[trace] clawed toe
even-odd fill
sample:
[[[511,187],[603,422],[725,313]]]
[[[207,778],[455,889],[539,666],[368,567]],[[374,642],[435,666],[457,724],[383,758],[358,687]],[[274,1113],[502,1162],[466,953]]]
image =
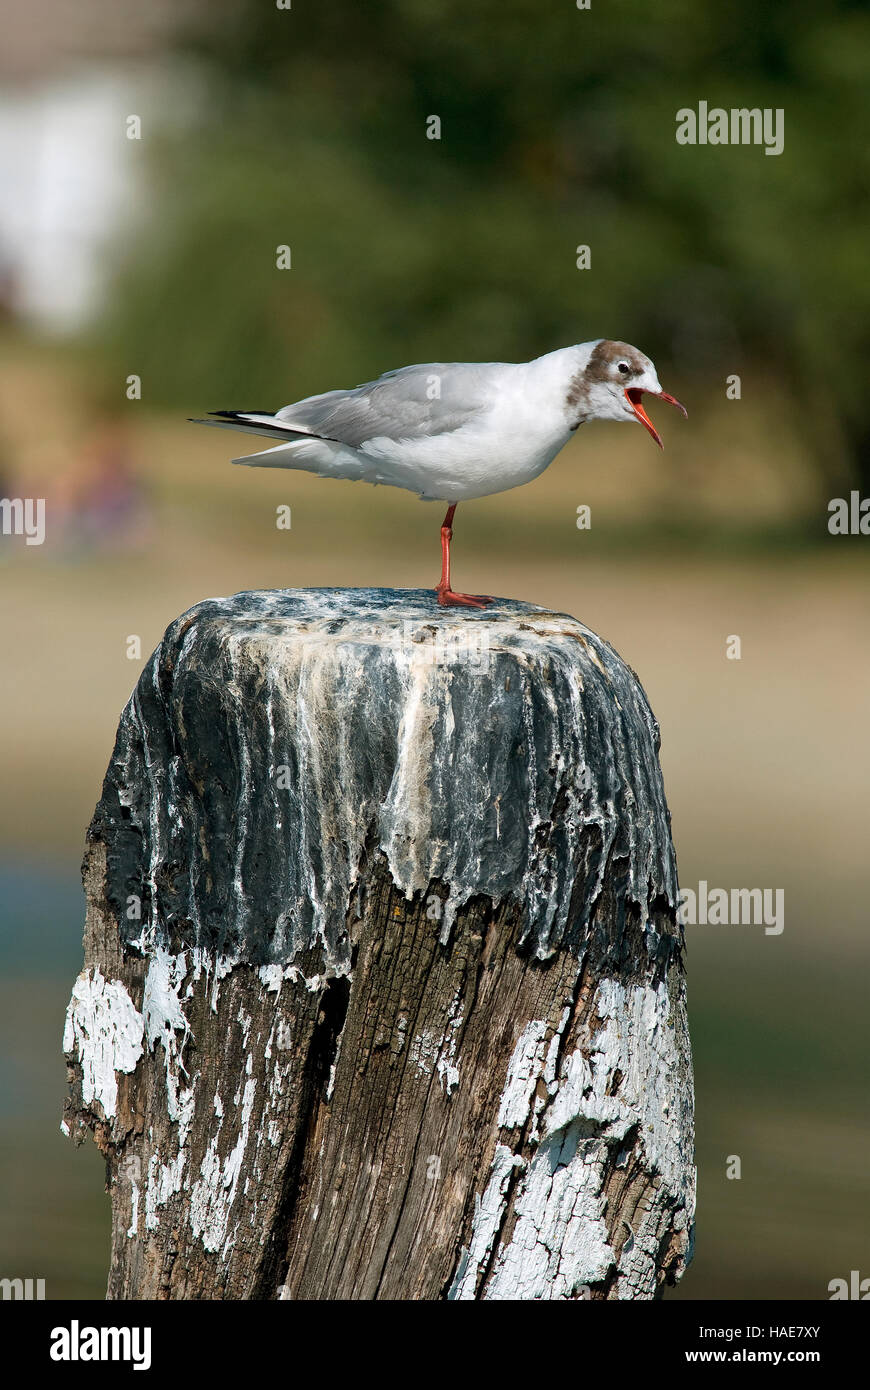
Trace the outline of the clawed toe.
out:
[[[489,596],[475,596],[456,592],[439,586],[436,590],[437,600],[440,606],[464,606],[483,609],[493,602],[493,598]]]

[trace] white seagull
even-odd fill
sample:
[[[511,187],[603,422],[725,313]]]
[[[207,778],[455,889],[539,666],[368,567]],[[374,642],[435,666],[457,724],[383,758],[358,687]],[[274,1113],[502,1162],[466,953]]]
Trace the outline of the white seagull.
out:
[[[557,350],[526,363],[431,363],[403,367],[350,390],[334,390],[298,401],[273,413],[261,411],[217,411],[198,423],[260,435],[279,441],[274,447],[232,460],[237,464],[305,470],[324,477],[365,481],[415,491],[421,499],[447,502],[447,512],[441,528],[442,572],[436,591],[439,604],[484,607],[491,599],[454,592],[450,580],[450,544],[456,504],[526,484],[545,470],[579,426],[589,420],[640,421],[661,448],[662,441],[640,402],[645,392],[686,411],[679,401],[662,390],[653,362],[636,348],[621,341],[601,339]]]

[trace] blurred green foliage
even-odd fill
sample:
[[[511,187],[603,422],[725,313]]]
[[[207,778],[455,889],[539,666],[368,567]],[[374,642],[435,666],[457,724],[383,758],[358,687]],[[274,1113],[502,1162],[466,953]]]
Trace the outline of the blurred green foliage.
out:
[[[755,365],[780,376],[799,413],[827,488],[870,479],[870,432],[864,390],[870,317],[866,240],[870,171],[866,85],[870,62],[870,15],[866,4],[733,0],[727,7],[673,0],[576,8],[573,0],[542,6],[539,0],[441,0],[375,0],[362,5],[295,0],[288,11],[259,0],[233,0],[203,12],[166,79],[200,93],[192,123],[166,126],[151,147],[151,214],[127,246],[102,343],[148,381],[148,400],[192,412],[219,407],[273,408],[303,394],[363,380],[405,362],[445,359],[521,359],[596,335],[626,338],[648,351],[679,395],[691,374],[724,389],[725,374],[739,373],[746,396]],[[785,150],[773,158],[760,146],[678,146],[676,111],[704,100],[725,107],[784,108]],[[276,247],[292,247],[292,271],[276,269]],[[591,246],[592,269],[576,269],[575,247]],[[441,141],[426,139],[427,116],[442,121]]]

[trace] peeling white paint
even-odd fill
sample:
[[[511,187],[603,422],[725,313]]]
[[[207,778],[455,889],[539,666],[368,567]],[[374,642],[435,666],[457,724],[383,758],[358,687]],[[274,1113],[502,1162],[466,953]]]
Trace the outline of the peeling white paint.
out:
[[[196,1078],[192,1085],[178,1094],[175,1118],[178,1124],[178,1147],[175,1156],[167,1162],[161,1162],[158,1154],[152,1154],[149,1159],[147,1180],[145,1190],[145,1226],[147,1230],[156,1230],[159,1226],[158,1208],[164,1205],[187,1185],[185,1181],[185,1171],[187,1163],[187,1152],[186,1148],[194,1113]]]
[[[549,1095],[554,1095],[557,1088],[556,1075],[556,1068],[559,1050],[563,1034],[572,1012],[570,1005],[564,1008],[559,1024],[549,1045],[543,1076]]]
[[[459,1086],[460,1078],[459,1069],[449,1057],[439,1057],[438,1068],[439,1079],[448,1097]]]
[[[327,982],[327,977],[318,973],[309,978],[295,965],[268,964],[258,968],[258,977],[269,992],[280,993],[284,981],[291,981],[295,983],[301,983],[310,992],[314,992],[322,988]]]
[[[83,1068],[83,1104],[99,1102],[107,1118],[114,1116],[117,1100],[116,1071],[132,1071],[143,1051],[161,1045],[165,1055],[167,1112],[177,1126],[177,1149],[168,1159],[153,1152],[148,1159],[144,1185],[131,1181],[131,1218],[127,1236],[137,1237],[143,1219],[146,1232],[159,1229],[161,1208],[182,1190],[190,1190],[189,1224],[208,1250],[226,1247],[231,1211],[239,1183],[242,1162],[250,1137],[251,1115],[256,1088],[250,1052],[245,1059],[245,1083],[238,1088],[234,1102],[239,1108],[239,1137],[223,1161],[217,1153],[225,1119],[223,1098],[216,1091],[211,1102],[217,1124],[198,1178],[189,1172],[188,1145],[193,1120],[197,1077],[188,1085],[183,1056],[191,1032],[184,1008],[197,982],[205,978],[211,1007],[216,1008],[218,987],[235,966],[226,955],[214,958],[199,950],[174,954],[158,946],[152,952],[146,972],[141,1015],[135,1009],[120,981],[105,981],[99,971],[81,975],[72,993],[64,1036],[65,1050],[75,1049]],[[278,992],[284,979],[292,978],[310,988],[320,986],[293,967],[264,968],[266,987]],[[293,1044],[293,1030],[287,1019],[276,1020],[266,1050],[270,1056],[272,1042],[283,1052]],[[283,1093],[289,1080],[290,1064],[279,1059],[275,1061],[270,1084],[270,1102]],[[281,1143],[281,1126],[264,1116],[266,1137],[271,1146]],[[237,1015],[246,1046],[252,1026],[252,1017],[241,1007]],[[153,1145],[153,1128],[149,1127],[149,1143]]]
[[[478,1275],[490,1254],[495,1237],[504,1215],[508,1182],[514,1169],[523,1166],[523,1160],[504,1145],[498,1144],[490,1170],[490,1179],[482,1197],[476,1195],[474,1220],[470,1247],[463,1254],[448,1296],[451,1300],[466,1301],[474,1298]]]
[[[127,1231],[127,1238],[134,1238],[138,1233],[139,1205],[140,1192],[138,1183],[134,1180],[131,1180],[131,1208],[132,1212],[130,1225]]]
[[[436,1033],[430,1030],[425,1030],[415,1036],[412,1042],[409,1055],[412,1064],[420,1075],[431,1075],[439,1052],[441,1042]]]
[[[67,1010],[63,1041],[64,1053],[77,1056],[82,1068],[82,1101],[85,1106],[98,1102],[107,1121],[115,1116],[117,1104],[117,1073],[132,1073],[143,1053],[144,1018],[135,1007],[124,985],[118,980],[106,980],[98,967],[80,974],[74,986]]]
[[[499,1128],[518,1128],[524,1125],[529,1117],[531,1097],[541,1071],[543,1042],[548,1028],[546,1020],[534,1020],[527,1025],[516,1044],[508,1066],[507,1081],[500,1103],[497,1122]]]
[[[464,1021],[461,1004],[461,993],[457,991],[451,1003],[447,1024],[447,1030],[441,1043],[437,1067],[439,1079],[448,1098],[459,1085],[460,1075],[456,1060],[456,1053],[461,1028]]]
[[[555,1077],[558,1043],[569,1016],[566,1010],[544,1056],[545,1022],[535,1019],[524,1030],[511,1056],[498,1114],[502,1128],[521,1130],[532,1116],[536,1124],[530,1135],[531,1156],[524,1168],[513,1203],[513,1227],[510,1242],[497,1250],[482,1296],[487,1299],[571,1299],[586,1285],[601,1282],[615,1273],[618,1298],[653,1298],[656,1286],[659,1220],[666,1205],[676,1208],[675,1229],[688,1232],[694,1210],[694,1171],[686,1162],[685,1148],[692,1136],[692,1098],[684,1035],[676,1030],[666,985],[626,987],[615,979],[601,981],[589,1014],[603,1020],[584,1052],[578,1048],[564,1056]],[[608,1232],[603,1184],[607,1164],[630,1134],[629,1149],[641,1144],[645,1169],[651,1176],[653,1194],[622,1247],[618,1263]],[[456,1275],[454,1298],[474,1298],[493,1245],[493,1235],[506,1216],[508,1161],[521,1158],[500,1143],[496,1148],[487,1189],[475,1213],[471,1244]],[[546,1083],[549,1100],[533,1099],[539,1077]]]
[[[259,967],[258,974],[260,981],[269,992],[279,993],[284,979],[284,968],[279,964],[270,964]]]
[[[145,1225],[148,1230],[157,1230],[159,1226],[158,1207],[162,1206],[175,1194],[182,1190],[186,1154],[182,1150],[169,1163],[160,1163],[159,1156],[155,1154],[151,1155],[148,1166],[148,1177],[145,1194]]]
[[[539,1146],[524,1175],[514,1203],[515,1225],[511,1242],[498,1253],[484,1296],[488,1299],[558,1300],[572,1297],[583,1285],[603,1280],[614,1261],[604,1219],[605,1202],[600,1193],[603,1163],[606,1158],[606,1146],[582,1141],[577,1127],[561,1132],[556,1140]]]
[[[159,1041],[164,1050],[169,1117],[174,1120],[179,1118],[179,1089],[180,1075],[186,1073],[183,1063],[183,1052],[190,1030],[180,997],[180,992],[187,974],[187,958],[184,952],[174,955],[161,947],[156,947],[150,959],[145,980],[143,1008],[147,1041],[151,1051]],[[176,1033],[181,1033],[180,1042],[176,1037]]]
[[[194,986],[204,974],[206,980],[212,979],[212,986],[209,1004],[211,1011],[216,1013],[219,994],[220,984],[240,962],[236,957],[225,954],[217,955],[200,947],[194,947],[192,951],[193,969],[186,991],[186,997],[192,997]]]
[[[232,1243],[232,1234],[228,1236],[229,1220],[240,1176],[243,1157],[248,1143],[251,1117],[257,1081],[250,1076],[245,1085],[237,1140],[231,1151],[222,1162],[217,1151],[218,1135],[213,1138],[202,1164],[199,1178],[192,1187],[189,1214],[191,1228],[207,1250],[216,1252],[222,1249],[225,1256]]]
[[[592,1040],[592,1052],[589,1062],[578,1051],[563,1060],[560,1089],[547,1113],[544,1132],[546,1138],[578,1117],[599,1122],[621,1138],[634,1123],[640,1126],[650,1168],[661,1174],[667,1184],[677,1190],[682,1184],[685,1168],[683,1147],[686,1129],[678,1122],[686,1110],[679,1055],[666,984],[655,989],[639,985],[626,989],[618,980],[606,979],[599,984],[594,1007],[604,1022]],[[616,1072],[622,1075],[614,1096],[609,1094]],[[671,1115],[673,1105],[681,1114]]]

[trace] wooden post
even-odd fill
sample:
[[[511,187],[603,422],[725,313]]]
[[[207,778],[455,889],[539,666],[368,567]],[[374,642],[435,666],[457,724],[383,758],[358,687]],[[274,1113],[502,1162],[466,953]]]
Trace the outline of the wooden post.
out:
[[[124,712],[86,850],[85,967],[74,988],[64,1035],[71,1085],[65,1123],[79,1140],[90,1129],[107,1160],[114,1223],[109,1298],[470,1299],[652,1299],[680,1276],[690,1255],[694,1194],[692,1088],[674,858],[657,754],[659,731],[637,679],[609,645],[572,618],[503,599],[484,612],[439,609],[428,591],[317,590],[249,593],[201,603],[170,626]]]

